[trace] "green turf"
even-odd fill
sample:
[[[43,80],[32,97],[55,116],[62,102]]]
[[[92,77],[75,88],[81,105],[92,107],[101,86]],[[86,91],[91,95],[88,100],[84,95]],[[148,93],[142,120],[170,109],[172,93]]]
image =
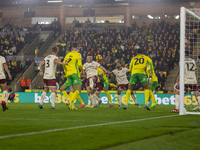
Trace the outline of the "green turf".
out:
[[[37,104],[17,104],[11,103],[8,110],[4,112],[0,110],[0,150],[10,150],[21,149],[19,150],[52,149],[82,150],[93,149],[162,149],[196,149],[200,147],[199,140],[200,142],[200,124],[191,124],[195,122],[200,122],[200,115],[188,115],[180,116],[175,113],[169,113],[169,110],[174,108],[174,106],[158,106],[150,111],[140,107],[140,109],[133,105],[129,105],[128,109],[124,110],[116,105],[112,108],[108,108],[108,105],[103,105],[99,108],[80,108],[76,111],[71,111],[63,104],[56,104],[57,110],[50,110],[50,104],[44,104],[44,109],[42,110],[37,108]],[[36,134],[15,136],[17,134],[22,134],[24,133],[38,133]],[[7,135],[13,135],[15,137],[1,138]],[[58,131],[51,132],[46,130],[53,130],[55,129],[62,129]],[[39,131],[47,131],[46,133],[42,133]],[[161,117],[166,116],[165,119]]]

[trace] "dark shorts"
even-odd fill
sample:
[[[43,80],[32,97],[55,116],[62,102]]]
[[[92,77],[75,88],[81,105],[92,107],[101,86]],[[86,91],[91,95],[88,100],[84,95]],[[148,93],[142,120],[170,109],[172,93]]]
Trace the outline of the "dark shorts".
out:
[[[198,85],[196,84],[184,84],[184,91],[187,91],[189,87],[191,90],[192,91],[199,91]],[[175,88],[179,90],[179,86],[178,86]]]
[[[94,88],[96,87],[97,80],[98,82],[98,77],[96,76],[92,76],[94,77],[89,77],[87,80],[87,84],[86,82],[87,87],[90,86],[89,83],[89,79],[91,78],[95,78],[94,85],[93,89]]]
[[[127,90],[128,89],[128,85],[130,84],[120,84],[119,86],[118,84],[118,89],[123,90]]]
[[[56,79],[43,79],[44,85],[44,87],[56,87]]]
[[[6,83],[6,79],[0,79],[0,84],[2,84]]]
[[[97,84],[96,82],[96,91],[101,92],[103,89],[104,85],[102,83],[98,82]]]

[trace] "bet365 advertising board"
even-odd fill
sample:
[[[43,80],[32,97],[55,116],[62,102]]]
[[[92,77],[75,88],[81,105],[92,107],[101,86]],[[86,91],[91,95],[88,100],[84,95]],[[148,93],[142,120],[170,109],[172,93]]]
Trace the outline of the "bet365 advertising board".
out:
[[[16,92],[15,95],[16,95],[14,101],[16,103],[39,103],[41,96],[42,93],[28,92]],[[159,105],[175,105],[175,95],[173,94],[154,94],[157,101]],[[185,95],[185,104],[188,105],[196,105],[197,103],[194,95]],[[135,93],[137,101],[139,104],[144,104],[145,102],[145,98],[143,93]],[[65,98],[62,93],[57,93],[57,99],[56,103],[66,103],[67,100]],[[100,96],[101,99],[103,104],[108,104],[109,102],[107,97],[105,93],[101,93]],[[113,92],[109,94],[111,94],[112,100],[115,104],[118,104],[117,97],[117,92]],[[86,92],[82,92],[84,93],[80,93],[80,95],[84,102],[87,103],[88,101],[88,97]],[[44,103],[49,103],[51,102],[50,97],[50,93],[48,93],[45,98]],[[125,93],[122,93],[121,96],[122,102],[124,105],[126,97]],[[131,104],[135,104],[132,98],[131,97],[129,103]],[[3,99],[3,93],[0,93],[0,99]],[[76,99],[76,103],[79,103],[78,99],[77,101]]]

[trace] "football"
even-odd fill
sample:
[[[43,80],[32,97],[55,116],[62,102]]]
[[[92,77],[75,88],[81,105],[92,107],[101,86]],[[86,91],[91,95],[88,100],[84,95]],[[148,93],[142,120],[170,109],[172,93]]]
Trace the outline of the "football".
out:
[[[96,57],[96,61],[101,61],[102,60],[102,56],[101,55],[97,55]]]

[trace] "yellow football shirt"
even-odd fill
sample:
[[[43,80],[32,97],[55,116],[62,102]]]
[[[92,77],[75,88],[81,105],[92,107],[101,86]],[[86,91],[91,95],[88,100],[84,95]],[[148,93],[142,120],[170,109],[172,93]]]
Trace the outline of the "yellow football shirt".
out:
[[[157,81],[158,81],[156,74],[155,75],[154,69],[152,75],[151,80],[152,82]],[[148,64],[146,72],[148,77],[149,78],[150,78],[149,75],[150,70],[150,66]]]
[[[147,56],[140,54],[138,54],[138,55],[133,58],[132,58],[129,68],[129,72],[131,72],[131,76],[133,74],[138,74],[138,73],[142,74],[146,74],[146,67],[148,63],[150,67],[150,73],[153,73],[153,64],[151,59]]]
[[[68,62],[68,65],[65,65],[64,70],[65,68],[65,72],[67,76],[74,74],[79,74],[80,77],[79,70],[79,69],[83,72],[84,72],[81,59],[81,54],[75,51],[71,51],[73,52],[68,53],[65,57],[63,62]]]
[[[109,82],[108,81],[107,77],[104,72],[101,68],[97,68],[97,75],[99,79],[101,82],[105,81]]]

